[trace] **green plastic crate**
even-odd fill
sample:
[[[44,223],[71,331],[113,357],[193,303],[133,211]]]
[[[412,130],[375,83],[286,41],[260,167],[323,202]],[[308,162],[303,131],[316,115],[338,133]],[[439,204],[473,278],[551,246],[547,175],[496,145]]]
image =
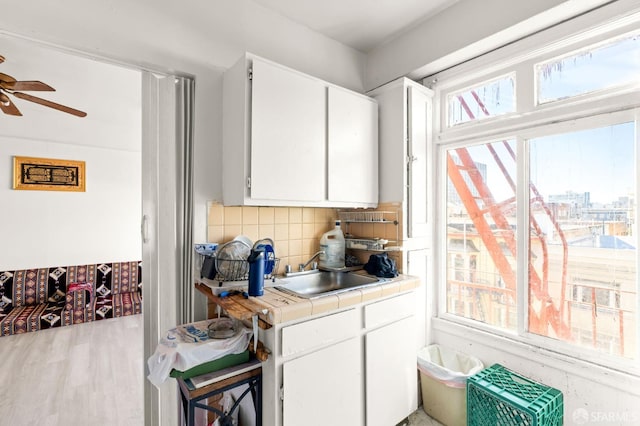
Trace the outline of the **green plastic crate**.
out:
[[[514,425],[535,426],[561,426],[563,422],[563,396],[561,391],[536,382],[511,371],[499,364],[495,364],[468,378],[467,383],[467,425],[472,426],[510,426]]]

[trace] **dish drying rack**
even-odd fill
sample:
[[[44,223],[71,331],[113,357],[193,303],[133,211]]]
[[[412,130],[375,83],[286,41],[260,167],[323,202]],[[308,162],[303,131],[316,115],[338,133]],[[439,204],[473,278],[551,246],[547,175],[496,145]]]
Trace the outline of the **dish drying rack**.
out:
[[[338,216],[342,222],[351,223],[393,223],[394,225],[398,225],[398,216],[397,212],[387,211],[339,211]]]
[[[248,280],[249,268],[249,264],[247,260],[225,259],[216,259],[216,274],[214,280],[221,282],[219,283],[230,281],[243,281]],[[269,280],[274,278],[277,272],[280,259],[272,256],[268,256],[264,263],[272,262],[272,266],[271,273],[263,275],[265,280]]]
[[[251,242],[243,241],[240,237],[236,237],[235,239],[222,245],[214,254],[216,274],[214,280],[218,281],[221,287],[223,282],[232,281],[243,281],[248,280],[250,266],[248,260],[248,258],[252,250]],[[253,250],[260,246],[265,247],[265,257],[264,258],[265,269],[264,280],[274,279],[278,269],[279,259],[275,256],[274,243],[271,238],[264,238],[257,241],[253,245]],[[266,250],[267,246],[270,250]]]
[[[345,224],[345,231],[349,234],[349,224],[353,223],[380,224],[391,224],[395,226],[396,233],[395,240],[391,240],[375,237],[361,237],[345,238],[345,248],[350,249],[373,251],[385,251],[400,250],[397,246],[399,239],[398,216],[398,212],[392,211],[339,211],[338,216],[341,222]],[[392,243],[391,247],[386,245]]]
[[[345,238],[345,248],[350,249],[368,250],[371,251],[383,250],[385,245],[388,244],[389,241],[385,239],[375,238],[368,239],[366,238]]]

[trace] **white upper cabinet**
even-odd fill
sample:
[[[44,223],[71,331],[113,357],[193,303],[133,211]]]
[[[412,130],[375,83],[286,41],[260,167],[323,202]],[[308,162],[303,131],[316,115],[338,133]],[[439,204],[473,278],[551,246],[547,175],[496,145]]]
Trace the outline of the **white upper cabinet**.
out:
[[[431,149],[432,98],[434,93],[429,89],[403,77],[376,90],[370,94],[379,102],[380,157],[380,183],[379,202],[403,202],[403,239],[420,238],[427,237],[429,227],[428,208],[429,195],[427,192],[429,176],[431,172],[428,167],[428,156]]]
[[[253,69],[251,112],[251,197],[255,199],[268,200],[290,200],[320,202],[324,200],[326,191],[325,172],[326,152],[325,148],[326,128],[324,116],[326,109],[326,89],[322,82],[254,58]]]
[[[328,87],[328,200],[341,202],[378,203],[378,105],[374,100],[339,88]]]
[[[377,103],[372,99],[253,55],[247,54],[224,74],[223,147],[223,201],[225,205],[273,205],[324,207],[374,207],[377,203],[377,154]]]

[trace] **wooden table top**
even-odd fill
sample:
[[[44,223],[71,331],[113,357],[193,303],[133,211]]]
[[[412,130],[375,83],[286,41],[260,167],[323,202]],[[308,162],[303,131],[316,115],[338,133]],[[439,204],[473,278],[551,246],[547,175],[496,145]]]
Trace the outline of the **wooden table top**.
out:
[[[268,318],[268,309],[251,298],[246,298],[241,294],[233,294],[225,297],[221,297],[214,295],[211,289],[207,286],[201,283],[196,283],[195,286],[201,292],[212,302],[219,306],[226,311],[229,316],[242,321],[251,321],[254,315],[258,315],[259,321],[258,326],[263,329],[267,329],[272,326]]]

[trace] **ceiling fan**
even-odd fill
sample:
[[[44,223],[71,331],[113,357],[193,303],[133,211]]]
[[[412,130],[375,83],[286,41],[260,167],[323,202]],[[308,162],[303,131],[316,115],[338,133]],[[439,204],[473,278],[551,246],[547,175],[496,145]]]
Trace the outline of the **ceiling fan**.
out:
[[[75,109],[50,101],[21,92],[24,91],[56,91],[53,87],[39,81],[18,81],[14,78],[6,74],[0,73],[0,108],[5,114],[17,116],[22,116],[22,114],[12,101],[9,96],[10,95],[64,112],[70,114],[80,117],[84,117],[87,115],[85,112]],[[0,55],[0,63],[4,62],[5,58]]]

